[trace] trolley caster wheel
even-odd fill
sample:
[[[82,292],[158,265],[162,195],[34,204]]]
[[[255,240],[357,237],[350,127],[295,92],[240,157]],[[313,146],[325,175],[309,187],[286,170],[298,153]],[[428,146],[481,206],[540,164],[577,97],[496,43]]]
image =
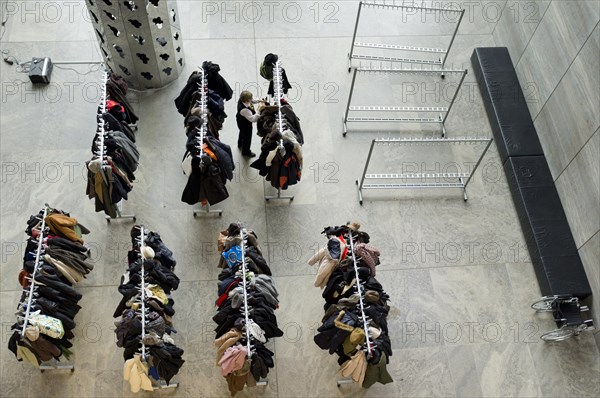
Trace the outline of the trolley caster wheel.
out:
[[[443,73],[441,76],[441,79],[445,79],[445,75]]]
[[[198,216],[194,213],[193,216],[195,218]]]
[[[43,369],[39,371],[42,373],[43,373],[46,371]]]
[[[358,180],[355,180],[355,184],[358,185]]]
[[[360,201],[359,202],[361,206],[363,205],[363,201],[362,200]]]
[[[343,137],[346,137],[347,133],[344,132],[343,135]]]
[[[348,73],[352,72],[351,71],[351,67],[348,68]]]
[[[219,217],[222,217],[222,213],[219,213]]]
[[[266,199],[266,202],[269,202],[270,200],[271,199]]]
[[[110,219],[106,219],[106,221],[109,225],[111,222],[111,220]]]
[[[134,218],[132,219],[135,224],[137,220],[137,218],[136,217],[132,217]]]
[[[70,370],[72,374],[73,372],[74,374],[74,368],[73,368]]]
[[[293,196],[290,200],[290,202],[293,202],[294,200]]]

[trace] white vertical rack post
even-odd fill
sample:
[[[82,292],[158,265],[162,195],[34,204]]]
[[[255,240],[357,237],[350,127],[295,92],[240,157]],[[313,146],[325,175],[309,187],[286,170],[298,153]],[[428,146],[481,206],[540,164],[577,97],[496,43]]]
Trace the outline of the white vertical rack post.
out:
[[[145,305],[146,301],[145,292],[145,275],[144,258],[145,232],[144,227],[143,225],[140,226],[139,245],[141,263],[141,274],[140,289],[141,311],[141,323],[142,327],[141,336],[141,352],[143,361],[147,360],[146,348],[144,343],[146,322],[146,309]]]
[[[146,302],[147,299],[145,289],[145,273],[144,262],[145,258],[143,254],[145,245],[146,231],[143,225],[140,225],[139,246],[141,265],[140,278],[141,276],[140,288],[140,302],[141,311],[140,315],[142,328],[141,333],[141,354],[143,362],[147,362],[149,354],[144,343],[144,339],[146,335],[146,317],[147,313]],[[160,389],[175,388],[179,387],[179,383],[173,383],[168,385],[162,380],[157,380],[152,377],[150,377],[154,390]]]
[[[353,74],[350,91],[345,112],[343,116],[343,136],[345,137],[348,131],[348,123],[377,123],[382,122],[439,124],[441,128],[441,136],[446,137],[446,123],[449,113],[453,106],[467,74],[469,70],[442,70],[406,69],[382,68],[377,69],[365,68],[356,68]],[[447,74],[460,74],[460,79],[456,89],[453,93],[448,106],[423,106],[419,107],[411,106],[391,106],[380,104],[369,106],[351,106],[352,102],[357,74],[404,74],[427,75],[436,74],[440,72]],[[363,115],[366,113],[379,113],[383,112],[387,113],[400,114],[405,113],[438,114],[434,117],[381,117],[351,116],[352,112],[357,112]]]
[[[396,4],[395,0],[391,1],[379,0],[361,0],[359,4],[354,30],[350,52],[348,54],[348,73],[352,68],[352,59],[379,61],[392,63],[397,62],[411,64],[417,64],[434,66],[443,69],[446,63],[448,55],[453,44],[465,11],[464,9],[442,8],[433,6],[433,0],[431,7],[417,6],[411,1],[410,5],[400,4]],[[366,9],[386,9],[392,11],[408,12],[419,11],[427,13],[454,13],[459,14],[450,42],[446,48],[437,48],[417,46],[400,45],[360,42],[356,40],[362,10],[363,6]],[[380,50],[425,53],[434,54],[438,54],[438,59],[427,59],[387,56],[363,54],[356,54],[354,50],[357,48],[368,48]],[[444,77],[444,71],[438,71],[443,79]]]
[[[466,189],[492,142],[494,138],[455,138],[451,139],[429,138],[424,139],[420,138],[402,139],[398,138],[381,138],[372,140],[371,144],[361,179],[355,181],[358,188],[359,203],[363,205],[363,190],[370,189],[384,190],[397,189],[443,188],[460,188],[463,192],[464,201],[468,201],[468,197]],[[464,173],[390,173],[366,174],[370,163],[375,145],[379,144],[396,145],[415,145],[476,144],[478,143],[486,143],[485,148],[479,157],[474,167],[470,172]],[[365,180],[419,180],[422,182],[384,183],[365,183]],[[455,179],[457,182],[439,182],[440,179]]]
[[[282,114],[281,109],[281,98],[283,98],[283,76],[281,62],[279,59],[275,65],[273,71],[275,103],[278,109],[277,119],[276,121],[279,132],[282,135],[287,128],[285,119]],[[268,201],[271,199],[280,199],[293,201],[294,197],[289,195],[285,196],[281,196],[281,189],[279,186],[277,196],[265,196],[265,200]],[[285,153],[285,149],[283,143],[283,138],[281,138],[278,143],[279,150],[282,157]]]
[[[102,162],[101,171],[103,178],[108,185],[109,182],[105,172],[109,167],[107,159],[107,152],[105,146],[105,140],[107,133],[105,127],[105,121],[103,120],[103,116],[107,111],[107,102],[108,98],[107,87],[107,83],[109,79],[108,72],[105,71],[103,77],[102,92],[100,108],[100,114],[98,118],[98,139],[97,143],[99,148],[98,152]],[[123,208],[123,204],[121,200],[117,205],[116,208],[117,217],[104,216],[108,224],[112,219],[131,219],[134,223],[136,219],[135,214],[124,215],[122,214]]]
[[[246,277],[247,272],[245,252],[246,248],[246,232],[242,225],[238,224],[240,228],[240,244],[242,260],[241,258],[242,268],[241,267],[242,274],[243,306],[245,325],[246,347],[248,360],[251,364],[253,352],[253,348],[251,342],[252,337],[248,327],[250,319],[249,312],[251,308],[248,303],[248,285]],[[268,384],[268,380],[256,380],[257,386],[264,386]]]
[[[199,150],[198,156],[202,162],[203,149],[202,146],[208,130],[208,119],[207,115],[208,109],[208,105],[207,95],[208,87],[207,78],[204,69],[201,67],[201,95],[197,105],[201,108],[201,116],[202,124],[198,130],[197,128],[198,145],[197,149]],[[199,214],[204,214],[215,213],[222,217],[223,210],[211,209],[210,205],[208,202],[204,208],[205,209],[198,209],[193,211],[194,219]]]
[[[359,298],[358,308],[360,309],[359,317],[361,321],[365,335],[365,348],[367,359],[371,357],[372,351],[375,346],[372,342],[369,332],[369,320],[365,313],[364,293],[364,289],[362,285],[363,282],[360,278],[359,270],[354,248],[352,231],[349,227],[348,230],[350,241],[350,245],[356,280],[356,287]],[[349,384],[353,382],[351,379],[343,379],[337,381],[338,387],[343,384]]]
[[[39,267],[43,262],[42,256],[44,251],[43,246],[43,242],[45,238],[45,230],[46,228],[45,219],[47,215],[49,206],[46,203],[43,212],[41,225],[37,239],[38,241],[35,257],[34,268],[33,272],[31,273],[29,290],[27,292],[27,302],[25,305],[25,313],[22,318],[22,322],[20,334],[22,339],[25,338],[25,334],[31,313],[31,308],[35,301],[34,296],[38,287],[35,280]],[[41,364],[39,368],[41,372],[48,370],[69,370],[74,371],[74,365],[70,364],[61,364],[54,359],[50,362],[45,362]],[[20,308],[22,308],[22,304],[20,304]]]

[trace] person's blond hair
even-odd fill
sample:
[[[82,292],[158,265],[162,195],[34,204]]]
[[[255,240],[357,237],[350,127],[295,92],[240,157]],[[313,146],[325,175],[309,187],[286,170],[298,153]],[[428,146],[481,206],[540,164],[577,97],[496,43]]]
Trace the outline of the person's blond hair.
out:
[[[247,91],[242,91],[239,98],[239,101],[243,103],[251,101],[253,97],[253,95],[251,92]]]

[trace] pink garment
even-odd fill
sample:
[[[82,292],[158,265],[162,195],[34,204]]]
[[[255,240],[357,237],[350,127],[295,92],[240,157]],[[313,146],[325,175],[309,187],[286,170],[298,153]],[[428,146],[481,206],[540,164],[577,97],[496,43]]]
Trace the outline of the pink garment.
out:
[[[222,375],[225,376],[235,371],[242,369],[246,358],[247,352],[246,348],[241,345],[235,345],[227,349],[217,364],[221,367]]]

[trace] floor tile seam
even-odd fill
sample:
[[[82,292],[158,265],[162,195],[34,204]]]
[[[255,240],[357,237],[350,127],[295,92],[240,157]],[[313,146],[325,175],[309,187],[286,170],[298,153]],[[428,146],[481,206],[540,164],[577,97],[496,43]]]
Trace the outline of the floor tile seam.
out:
[[[439,347],[443,348],[443,354],[446,359],[446,363],[448,367],[448,371],[450,375],[450,380],[452,384],[452,387],[454,391],[454,397],[457,397],[457,393],[456,382],[453,374],[451,370],[450,358],[448,352],[448,348],[444,343],[439,346]]]
[[[508,0],[506,0],[503,6],[499,15],[501,16],[504,15],[505,10],[508,3]],[[494,28],[491,33],[492,37],[497,27],[500,22],[501,17],[496,23],[495,22]]]
[[[592,139],[595,135],[599,133],[600,129],[600,127],[599,126],[591,135],[576,153],[560,173],[554,181],[557,182],[563,174],[575,160],[578,156]],[[541,109],[540,112],[541,114]]]
[[[2,43],[6,46],[7,46],[11,44],[24,44],[45,43],[95,43],[98,41],[94,40],[30,40],[28,41],[7,41]]]
[[[525,47],[517,62],[515,63],[514,64],[515,72],[523,57],[529,46],[531,41],[535,35],[539,27],[543,21],[546,14],[552,5],[552,0],[551,0],[543,14],[540,18],[539,22],[536,26]]]
[[[534,125],[537,120],[546,107],[550,99],[561,84],[565,77],[569,72],[574,63],[577,59],[588,42],[591,39],[594,32],[598,27],[600,25],[600,21],[598,21],[591,30],[588,36],[579,49],[577,53],[571,61],[563,74],[556,85],[548,96],[548,98],[539,111],[533,121]],[[593,137],[594,134],[590,135]]]
[[[539,375],[538,368],[539,367],[535,366],[535,361],[532,354],[531,349],[532,344],[526,344],[527,346],[527,351],[533,363],[534,363],[533,370],[536,376],[536,381],[541,379],[540,375],[541,376],[543,376],[543,374]],[[562,374],[558,376],[562,377],[561,378],[561,388],[562,386],[564,392],[568,391],[568,387],[564,378]],[[541,384],[539,387],[542,395],[540,396],[544,397],[543,391],[541,389]],[[553,352],[553,358],[551,358],[555,360],[557,359],[555,354]],[[560,367],[562,371],[562,368],[559,363],[559,367]]]
[[[282,36],[273,36],[257,37],[257,39],[267,40],[283,40],[308,39],[312,40],[319,39],[351,39],[352,35],[347,35],[343,36],[296,36],[292,37]],[[446,34],[442,35],[389,35],[367,36],[360,36],[368,39],[371,38],[405,38],[409,37],[420,38],[437,38],[452,37],[452,34]],[[206,38],[184,38],[184,41],[196,41],[219,40],[233,40],[237,41],[242,40],[252,40],[246,37],[236,37],[227,38],[221,37],[208,37]],[[483,36],[490,36],[490,33],[467,33],[463,34],[457,34],[456,37],[466,36],[464,37]],[[32,42],[38,42],[37,40]]]
[[[581,246],[577,248],[578,251],[582,249],[583,247],[600,233],[600,229],[599,229],[588,238]]]

